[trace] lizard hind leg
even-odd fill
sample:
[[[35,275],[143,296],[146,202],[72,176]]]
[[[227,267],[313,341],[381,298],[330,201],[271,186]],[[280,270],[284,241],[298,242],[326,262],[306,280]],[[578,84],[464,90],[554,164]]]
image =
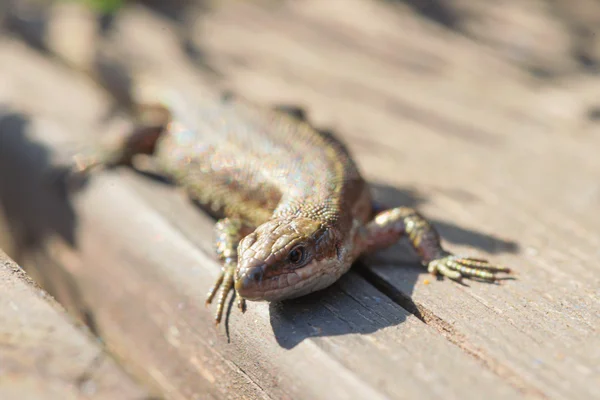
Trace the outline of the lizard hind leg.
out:
[[[144,165],[144,172],[157,175],[154,160],[149,160],[154,150],[156,143],[162,132],[159,128],[145,128],[124,130],[100,145],[92,146],[92,148],[74,155],[71,162],[60,176],[61,184],[64,184],[69,191],[77,191],[84,185],[93,172],[122,165],[128,165],[140,171],[138,163],[140,157],[145,157],[147,161]]]
[[[237,248],[241,239],[252,231],[253,227],[236,218],[225,218],[218,221],[215,227],[215,250],[218,258],[222,263],[222,269],[215,283],[207,294],[206,305],[211,304],[220,288],[217,303],[217,309],[215,315],[215,321],[218,325],[222,318],[226,300],[229,293],[233,288],[235,273],[237,266]],[[238,301],[238,307],[243,313],[245,310],[245,300],[236,293]]]
[[[399,207],[378,213],[372,221],[366,225],[361,236],[362,241],[361,252],[372,252],[390,246],[406,235],[430,273],[442,275],[454,280],[460,280],[464,277],[480,279],[486,281],[494,281],[498,279],[494,273],[501,272],[509,273],[510,269],[502,266],[498,266],[481,259],[454,255],[444,249],[441,245],[440,236],[431,223],[415,210],[407,207]]]
[[[88,173],[94,169],[117,166],[118,165],[131,165],[134,156],[140,154],[144,154],[148,155],[153,153],[157,141],[162,133],[162,129],[157,127],[140,127],[132,130],[132,131],[116,135],[106,142],[89,152],[75,155],[74,160],[74,172],[83,173]]]
[[[165,106],[148,104],[139,106],[138,121],[134,127],[128,127],[112,134],[100,145],[88,152],[75,155],[74,159],[73,172],[84,174],[98,168],[111,167],[118,165],[131,165],[134,155],[149,155],[153,154],[159,138],[165,133],[166,127],[171,115]]]

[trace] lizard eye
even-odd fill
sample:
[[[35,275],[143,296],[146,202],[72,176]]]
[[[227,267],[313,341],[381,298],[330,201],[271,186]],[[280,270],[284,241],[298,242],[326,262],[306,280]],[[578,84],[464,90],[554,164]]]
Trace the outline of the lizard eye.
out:
[[[300,264],[304,261],[306,252],[304,247],[300,245],[292,249],[288,255],[288,261],[293,264],[295,265],[299,265]]]

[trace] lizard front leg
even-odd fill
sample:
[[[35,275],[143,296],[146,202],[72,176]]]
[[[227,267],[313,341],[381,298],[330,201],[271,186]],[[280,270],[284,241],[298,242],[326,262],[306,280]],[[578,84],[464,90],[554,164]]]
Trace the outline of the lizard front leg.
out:
[[[233,289],[234,281],[238,258],[237,251],[238,245],[242,238],[255,229],[237,218],[225,218],[218,221],[215,227],[215,248],[218,259],[222,262],[222,268],[215,284],[208,293],[207,297],[206,304],[211,304],[220,287],[221,290],[218,299],[215,321],[218,325],[221,320],[227,295]],[[245,310],[245,300],[236,293],[238,300],[238,307],[243,313]]]
[[[369,223],[364,228],[359,238],[358,247],[361,253],[372,252],[390,246],[404,236],[408,238],[413,247],[419,255],[423,264],[427,266],[430,273],[438,273],[454,280],[459,280],[463,277],[473,277],[488,281],[493,281],[497,279],[495,272],[510,272],[510,268],[494,265],[485,260],[454,255],[442,248],[439,234],[431,224],[415,210],[407,207],[399,207],[381,212]]]

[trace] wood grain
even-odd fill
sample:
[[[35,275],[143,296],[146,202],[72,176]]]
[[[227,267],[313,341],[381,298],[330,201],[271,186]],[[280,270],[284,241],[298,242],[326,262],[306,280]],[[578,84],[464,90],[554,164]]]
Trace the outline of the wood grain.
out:
[[[117,397],[123,399],[149,399],[148,393],[123,372],[94,339],[71,319],[59,305],[30,279],[4,252],[0,251],[0,290],[2,294],[0,301],[0,398],[7,400],[60,399],[113,399]]]
[[[41,243],[45,255],[63,268],[92,318],[95,329],[118,358],[137,374],[161,390],[167,398],[223,398],[240,396],[250,398],[329,398],[334,392],[338,398],[437,397],[442,394],[451,398],[463,397],[474,390],[485,391],[488,386],[497,387],[497,397],[516,395],[516,391],[491,372],[480,372],[480,363],[438,335],[436,331],[409,314],[355,274],[351,274],[329,291],[284,305],[252,304],[247,316],[234,313],[229,323],[229,342],[225,330],[214,328],[211,310],[203,306],[205,292],[219,270],[210,250],[212,222],[170,189],[160,186],[148,187],[149,183],[122,173],[97,175],[82,192],[58,207],[72,208],[76,217],[71,228],[77,232],[74,250],[64,236],[50,235]],[[65,142],[69,136],[76,138],[86,124],[71,133],[67,127],[72,121],[59,128],[58,124],[86,101],[85,81],[75,85],[70,74],[57,71],[56,75],[40,84],[36,98],[22,99],[21,110],[37,110],[36,117],[43,121],[45,113],[54,111],[54,130],[34,122],[26,133],[29,140],[55,154],[60,153],[56,144]],[[12,57],[3,57],[3,67],[18,89],[27,83],[38,69],[49,69],[42,59],[15,45],[6,45],[19,60],[31,58],[26,67],[11,62]],[[65,86],[71,86],[70,97],[61,104],[39,106],[39,100]],[[26,155],[27,149],[4,133],[3,149],[19,158]],[[29,168],[20,169],[22,177],[39,176],[41,167],[32,161]],[[185,234],[191,231],[204,232],[195,239]],[[50,200],[43,191],[35,194],[35,198]],[[35,274],[54,279],[38,269]]]
[[[208,19],[202,43],[213,52],[208,55],[241,91],[273,101],[256,86],[270,81],[268,93],[291,93],[309,103],[315,115],[328,113],[322,120],[335,127],[346,140],[368,176],[385,186],[416,188],[423,212],[435,219],[453,251],[480,254],[516,268],[517,280],[498,287],[475,283],[466,288],[438,281],[428,285],[412,284],[413,272],[397,266],[403,256],[390,251],[388,261],[372,260],[373,281],[404,298],[410,296],[425,321],[458,346],[484,362],[488,368],[529,394],[560,398],[588,398],[600,396],[598,361],[600,354],[598,287],[600,283],[598,216],[600,166],[596,153],[600,145],[599,128],[585,118],[591,99],[587,94],[598,82],[583,76],[541,85],[502,58],[484,53],[482,46],[451,34],[440,35],[437,26],[418,24],[413,14],[388,15],[385,9],[355,1],[356,8],[336,2],[313,3],[278,10],[277,18],[256,8],[242,12],[227,11]],[[364,38],[366,21],[377,21],[375,46],[405,54],[415,64],[437,65],[437,70],[389,66],[390,57],[366,49],[374,42]],[[285,47],[293,47],[293,54],[312,54],[295,62],[285,62]],[[362,95],[342,92],[360,86]],[[345,14],[345,8],[364,11]],[[312,36],[323,37],[318,46]],[[245,59],[245,64],[230,61]],[[438,58],[432,63],[431,52]],[[345,27],[343,39],[338,34]]]
[[[517,279],[498,286],[474,283],[463,286],[425,276],[404,245],[366,259],[367,268],[351,273],[329,291],[283,305],[252,304],[248,316],[233,315],[229,327],[231,343],[210,324],[210,311],[201,306],[204,292],[218,270],[211,256],[211,221],[165,185],[124,172],[101,175],[66,208],[73,212],[77,235],[66,234],[44,246],[77,287],[93,317],[99,334],[130,368],[171,398],[229,397],[236,391],[249,398],[363,398],[468,397],[583,399],[600,397],[600,352],[598,288],[600,284],[599,217],[600,170],[598,125],[590,113],[597,105],[598,80],[581,73],[543,81],[489,43],[477,42],[415,14],[409,9],[366,0],[312,1],[261,6],[235,3],[216,8],[191,27],[191,40],[199,51],[192,62],[173,23],[141,7],[127,8],[118,16],[113,36],[104,43],[103,54],[127,70],[144,71],[158,84],[180,92],[189,99],[215,94],[215,87],[228,88],[264,104],[301,104],[307,107],[310,119],[320,126],[334,129],[349,145],[379,199],[390,205],[413,205],[432,218],[452,251],[486,256],[517,269]],[[42,148],[59,150],[62,136],[75,140],[100,117],[107,101],[93,86],[10,42],[2,64],[15,89],[7,101],[20,106],[24,113],[61,125],[32,130]],[[554,64],[553,70],[569,70],[570,62]],[[24,173],[36,176],[36,167],[26,165]],[[60,91],[70,94],[44,102]],[[562,49],[548,57],[559,60]],[[67,246],[77,238],[75,251]]]
[[[389,262],[373,268],[374,274],[405,296],[411,296],[425,320],[452,341],[481,360],[492,370],[526,392],[556,398],[591,398],[599,395],[599,372],[596,366],[600,356],[598,288],[600,281],[598,243],[598,181],[600,170],[595,152],[600,144],[597,129],[585,130],[584,110],[587,99],[578,92],[583,85],[596,85],[591,81],[574,82],[568,90],[560,87],[533,88],[520,71],[496,59],[496,69],[489,68],[475,45],[452,39],[452,52],[438,53],[446,72],[459,62],[463,79],[449,79],[443,76],[426,76],[384,68],[386,62],[375,57],[350,63],[344,61],[361,50],[348,51],[345,45],[318,46],[322,56],[313,59],[343,88],[347,75],[357,80],[352,83],[378,91],[381,101],[375,104],[410,104],[406,115],[387,109],[383,118],[375,116],[377,111],[358,119],[355,110],[338,111],[338,120],[350,146],[370,176],[389,186],[416,187],[428,201],[420,207],[426,214],[462,227],[479,228],[503,238],[518,238],[520,251],[516,254],[495,254],[507,249],[489,240],[468,241],[468,235],[453,235],[453,227],[440,227],[445,237],[460,243],[451,249],[490,256],[518,269],[518,281],[495,287],[474,283],[467,288],[440,282],[425,286],[409,284],[412,273]],[[280,49],[267,40],[269,27],[261,30],[255,18],[249,18],[261,39],[259,45],[250,46],[258,41],[249,35],[229,36],[226,43],[237,43],[236,56],[260,58],[263,65],[273,64]],[[304,87],[320,87],[319,95],[336,105],[340,95],[322,85],[322,74],[308,68],[296,68],[294,75]],[[303,36],[288,28],[288,34],[278,34],[272,41],[292,43],[300,50],[314,48]],[[205,39],[222,52],[229,51],[218,27],[227,32],[223,22],[216,19],[213,33]],[[253,82],[247,74],[259,73],[281,83],[276,68],[247,68],[239,82]],[[319,12],[315,3],[301,11],[311,16],[308,22],[325,26],[325,16],[340,14]],[[383,34],[377,40],[398,49],[408,45],[408,40]],[[421,38],[431,38],[435,29],[412,30],[410,44],[418,47]],[[387,89],[363,72],[378,69],[380,81],[389,83]],[[359,135],[370,130],[367,152]],[[368,149],[397,149],[396,156]],[[361,37],[358,30],[347,32],[348,39]],[[362,126],[385,118],[386,125]],[[272,92],[290,93],[283,84]],[[389,93],[394,81],[400,83],[397,92]],[[462,61],[452,60],[456,52],[464,56]],[[235,26],[243,32],[242,18]],[[430,82],[444,82],[436,88]],[[555,109],[534,109],[546,105]],[[476,71],[486,71],[480,79]],[[506,118],[512,114],[523,118]]]

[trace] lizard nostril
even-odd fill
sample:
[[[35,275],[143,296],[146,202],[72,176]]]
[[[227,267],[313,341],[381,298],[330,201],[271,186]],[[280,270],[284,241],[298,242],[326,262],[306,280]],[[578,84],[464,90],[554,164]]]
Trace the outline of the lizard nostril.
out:
[[[247,279],[255,283],[258,283],[262,281],[264,273],[264,269],[262,266],[256,268],[251,271],[246,275]]]
[[[266,266],[265,264],[257,266],[245,271],[238,275],[235,284],[235,288],[242,297],[249,298],[257,294],[257,290],[259,293],[264,277],[264,273]]]

